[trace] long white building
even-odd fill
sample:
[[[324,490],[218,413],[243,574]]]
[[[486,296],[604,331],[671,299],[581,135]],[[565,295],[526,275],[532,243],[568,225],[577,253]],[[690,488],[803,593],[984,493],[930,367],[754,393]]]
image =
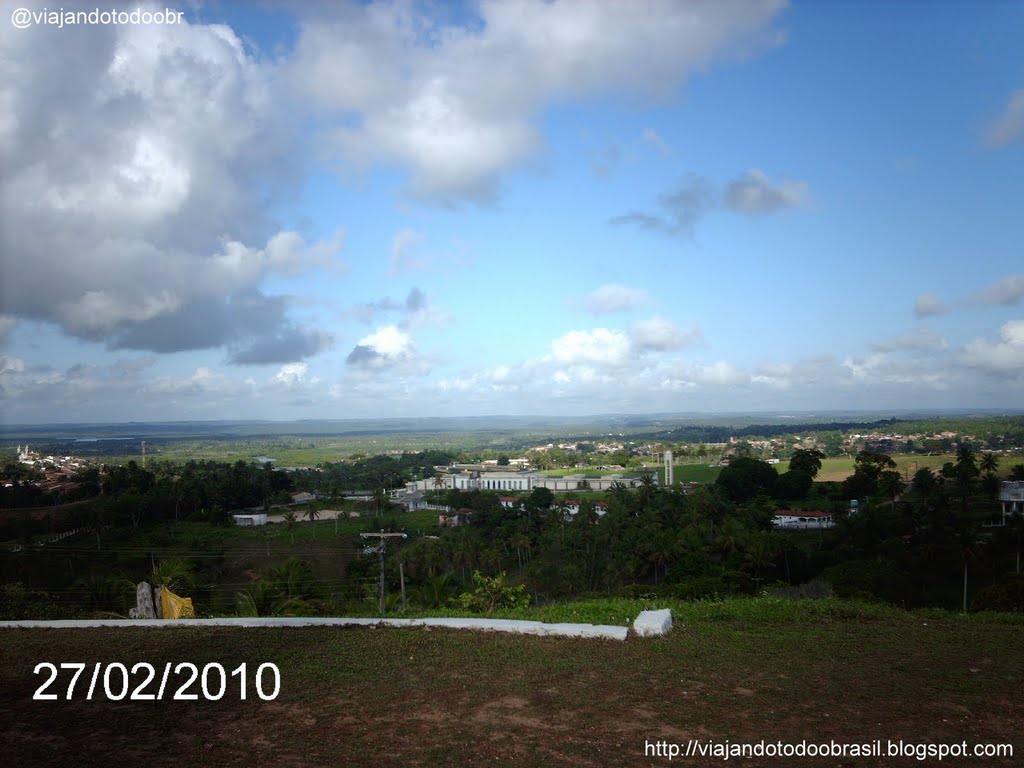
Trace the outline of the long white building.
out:
[[[440,474],[436,477],[407,483],[406,489],[409,493],[421,490],[448,489],[468,490],[529,492],[537,488],[547,488],[553,491],[574,491],[579,490],[608,491],[618,482],[628,488],[635,488],[641,485],[645,476],[650,476],[657,485],[658,480],[656,471],[639,474],[621,474],[591,475],[578,473],[562,476],[551,476],[529,471],[475,471],[471,470]]]

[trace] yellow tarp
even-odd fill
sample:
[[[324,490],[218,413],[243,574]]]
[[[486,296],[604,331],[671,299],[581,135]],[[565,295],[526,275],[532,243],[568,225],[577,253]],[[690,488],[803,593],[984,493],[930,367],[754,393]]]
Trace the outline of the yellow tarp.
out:
[[[165,587],[161,589],[161,601],[162,615],[163,619],[195,618],[194,610],[191,598],[183,598],[173,593]]]

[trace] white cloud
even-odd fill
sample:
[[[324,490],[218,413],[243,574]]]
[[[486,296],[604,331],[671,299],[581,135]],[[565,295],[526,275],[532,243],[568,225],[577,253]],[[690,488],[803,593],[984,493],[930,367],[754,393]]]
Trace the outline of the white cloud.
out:
[[[826,355],[802,359],[792,363],[780,362],[764,363],[756,367],[751,374],[751,382],[781,390],[804,387],[827,387],[836,370],[834,360]]]
[[[691,5],[668,0],[651,0],[640,14],[630,3],[521,0],[482,0],[475,23],[451,27],[423,14],[415,4],[375,3],[332,10],[309,8],[289,73],[292,84],[320,108],[327,145],[353,170],[380,163],[397,163],[409,169],[413,194],[435,200],[494,200],[499,173],[528,159],[541,144],[534,122],[545,107],[558,99],[577,98],[616,91],[656,100],[670,98],[692,73],[704,70],[724,57],[756,52],[781,40],[769,25],[784,5],[781,0]]]
[[[51,29],[38,28],[0,35],[0,102],[9,116],[0,123],[0,221],[0,251],[4,256],[0,303],[8,315],[53,323],[71,335],[119,348],[167,351],[229,347],[234,360],[251,346],[270,351],[280,339],[318,339],[324,334],[296,325],[282,297],[262,295],[268,275],[297,276],[311,269],[337,270],[343,232],[321,243],[307,243],[298,233],[281,229],[267,216],[273,202],[267,192],[288,196],[295,187],[298,120],[282,104],[273,64],[252,53],[227,26],[182,23],[177,25],[118,25],[93,34],[67,34],[55,47]],[[270,356],[277,363],[290,353],[279,345]],[[303,355],[321,347],[307,342]]]
[[[689,344],[702,340],[702,334],[699,328],[680,329],[667,320],[659,316],[655,316],[646,320],[633,324],[630,328],[629,335],[634,348],[639,351],[653,350],[658,351],[666,351],[680,348]]]
[[[273,378],[273,382],[286,386],[293,386],[305,383],[309,380],[308,374],[309,368],[308,363],[290,363],[282,366],[278,372]]]
[[[841,364],[856,386],[900,385],[917,388],[946,389],[948,385],[949,374],[941,363],[931,359],[919,358],[896,357],[887,352],[876,352],[866,357],[847,356]]]
[[[6,373],[10,372],[17,373],[23,372],[25,369],[24,361],[22,359],[8,356],[0,356],[0,373]]]
[[[715,363],[695,367],[689,375],[695,383],[704,385],[731,386],[747,383],[750,375],[725,361],[716,361]]]
[[[1024,89],[1019,89],[1012,93],[1009,98],[1005,109],[1001,116],[992,123],[986,133],[986,142],[990,147],[999,148],[1024,137]]]
[[[999,341],[993,342],[983,339],[977,339],[965,345],[959,356],[959,362],[965,367],[995,374],[1008,374],[1013,378],[1024,378],[1024,320],[1014,320],[1006,323],[999,330]]]
[[[331,238],[310,245],[295,231],[282,231],[273,236],[268,242],[264,250],[257,255],[265,270],[289,276],[300,275],[313,268],[331,269],[339,271],[344,269],[344,264],[337,258],[344,245],[345,235],[344,229],[339,227]]]
[[[739,178],[730,182],[725,188],[725,205],[733,211],[749,214],[766,214],[803,205],[808,198],[808,184],[802,181],[785,181],[775,184],[760,170],[755,168],[748,171]]]
[[[402,375],[422,375],[429,373],[430,367],[428,363],[416,348],[410,333],[395,325],[386,325],[359,340],[347,357],[345,361],[350,370],[371,373],[387,370]]]
[[[617,284],[606,284],[592,291],[584,297],[583,302],[586,309],[595,314],[605,314],[628,310],[650,302],[650,296],[646,291]]]
[[[663,317],[655,316],[632,324],[627,331],[615,330],[600,327],[589,330],[572,330],[553,340],[548,354],[543,358],[543,362],[553,362],[562,366],[595,366],[613,368],[639,365],[638,359],[652,352],[668,352],[702,340],[702,333],[698,327],[681,329]]]
[[[390,357],[396,357],[407,353],[411,348],[411,339],[409,335],[394,326],[386,326],[360,340],[358,344],[369,348],[381,356]]]
[[[551,342],[550,359],[559,364],[568,365],[592,364],[611,366],[621,366],[628,362],[631,352],[630,339],[624,332],[598,328],[589,331],[575,330],[569,332]]]

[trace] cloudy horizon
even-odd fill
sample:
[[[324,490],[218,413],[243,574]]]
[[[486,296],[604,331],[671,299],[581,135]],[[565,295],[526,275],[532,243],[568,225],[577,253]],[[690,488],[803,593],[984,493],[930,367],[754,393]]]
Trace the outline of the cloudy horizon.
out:
[[[507,0],[438,4],[411,1],[325,4],[182,3],[182,23],[18,28],[0,19],[0,419],[6,423],[698,412],[1014,408],[1024,401],[1024,81],[1015,62],[1024,6],[1007,3],[885,7],[781,2],[634,3]]]

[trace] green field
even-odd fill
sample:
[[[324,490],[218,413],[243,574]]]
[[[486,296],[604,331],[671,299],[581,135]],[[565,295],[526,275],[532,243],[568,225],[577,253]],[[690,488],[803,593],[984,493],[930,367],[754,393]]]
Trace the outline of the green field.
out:
[[[909,478],[920,468],[927,467],[937,471],[947,462],[955,462],[955,455],[949,454],[927,456],[923,455],[892,455],[899,472]],[[721,470],[721,467],[711,467],[706,464],[675,464],[674,469],[674,479],[678,482],[696,482],[701,483],[714,482]],[[822,467],[816,479],[820,481],[841,481],[853,474],[855,463],[852,457],[843,456],[823,459]],[[1021,456],[1013,457],[1006,456],[1001,462],[1001,469],[1005,471],[1012,462],[1018,462],[1022,460]],[[780,461],[775,467],[780,474],[788,470],[789,461]],[[659,481],[664,482],[664,470],[659,464]],[[654,465],[649,466],[654,469]]]
[[[1016,766],[1024,749],[1020,724],[1024,715],[1024,626],[983,616],[902,612],[834,601],[795,602],[761,599],[675,605],[676,626],[667,638],[597,641],[423,629],[351,628],[0,630],[0,713],[8,765],[293,766],[468,766],[489,765],[606,767],[671,764],[644,751],[647,743],[701,740],[861,743],[876,739],[921,743],[1011,744],[1017,757],[916,762],[913,758],[851,759],[736,760],[723,763],[759,766]],[[240,702],[236,677],[221,701],[106,701],[102,694],[87,702],[83,682],[71,700],[33,701],[32,694],[45,678],[32,672],[41,661],[127,664],[146,661],[161,671],[167,662],[220,663],[227,671],[248,664],[249,698]],[[267,661],[279,666],[281,690],[275,701],[263,702],[254,694],[254,668]],[[676,758],[681,765],[723,764],[720,760]],[[57,679],[64,692],[70,672]]]

